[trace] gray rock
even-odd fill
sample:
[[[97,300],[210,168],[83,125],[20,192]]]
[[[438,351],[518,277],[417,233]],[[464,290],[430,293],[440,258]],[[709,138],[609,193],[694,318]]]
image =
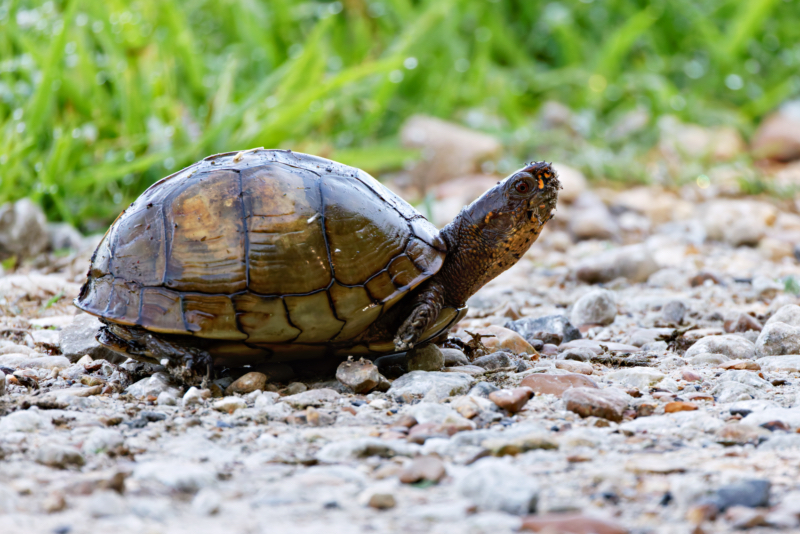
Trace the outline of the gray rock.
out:
[[[87,504],[87,509],[90,515],[95,518],[101,518],[121,515],[126,513],[128,509],[127,505],[123,497],[118,493],[112,490],[99,490],[92,494]]]
[[[49,223],[47,227],[50,249],[56,250],[70,249],[74,251],[80,251],[84,246],[84,238],[81,233],[70,224],[61,222],[63,223]]]
[[[766,442],[761,443],[758,447],[759,450],[775,451],[796,449],[800,449],[800,434],[795,433],[789,434],[773,433]]]
[[[122,435],[119,431],[108,429],[94,429],[84,440],[82,446],[83,453],[98,454],[111,452],[124,444],[124,439]]]
[[[461,351],[457,349],[449,348],[441,348],[441,352],[444,358],[444,365],[447,367],[469,365],[469,361],[465,354]]]
[[[715,397],[717,401],[722,403],[746,400],[758,397],[758,390],[751,386],[735,381],[718,381],[710,393]]]
[[[220,510],[222,500],[220,494],[215,490],[211,488],[204,488],[197,493],[193,499],[191,505],[194,513],[200,516],[208,516],[217,514]]]
[[[770,356],[759,358],[758,362],[763,371],[777,371],[800,372],[800,355],[785,355],[781,356]]]
[[[457,491],[464,497],[470,500],[481,510],[496,510],[518,515],[523,515],[535,512],[540,490],[539,485],[534,478],[521,473],[519,469],[500,459],[492,458],[485,458],[475,463],[456,483]]]
[[[674,325],[680,325],[683,321],[683,319],[687,311],[686,305],[681,300],[672,300],[663,306],[661,312],[661,320],[667,324]]]
[[[505,327],[517,332],[530,343],[533,340],[539,340],[543,342],[558,345],[564,342],[568,342],[582,337],[580,331],[571,324],[566,316],[562,315],[550,315],[537,318],[524,318],[506,323]]]
[[[44,356],[30,359],[19,365],[20,368],[52,369],[64,369],[70,366],[70,361],[66,358],[62,356]]]
[[[664,374],[656,369],[648,367],[634,367],[618,370],[607,375],[612,381],[617,382],[628,388],[636,388],[642,391],[649,391],[650,387],[654,387],[666,378]]]
[[[6,391],[6,377],[4,372],[0,370],[0,396],[4,395]]]
[[[716,366],[726,361],[730,361],[730,358],[722,354],[706,353],[701,353],[686,359],[688,364],[696,366]]]
[[[756,342],[756,352],[759,358],[767,356],[794,355],[800,355],[800,328],[783,322],[773,322],[769,320],[759,335]]]
[[[558,355],[557,359],[562,360],[570,360],[588,362],[596,355],[594,351],[586,347],[576,347],[574,348],[570,348],[562,352]]]
[[[389,458],[397,456],[413,456],[420,450],[418,445],[401,441],[391,441],[368,437],[329,443],[321,448],[315,456],[318,461],[324,463],[336,463],[366,458],[374,456]]]
[[[588,324],[594,324],[607,325],[612,323],[616,317],[617,313],[616,299],[614,293],[608,290],[602,289],[594,289],[577,300],[573,308],[570,317],[571,323],[578,326]]]
[[[488,382],[481,381],[476,384],[469,390],[468,394],[469,396],[480,397],[488,399],[490,393],[494,392],[499,390],[499,388]]]
[[[206,487],[214,486],[217,481],[217,474],[210,466],[172,460],[174,461],[153,461],[137,463],[131,475],[133,479],[145,482],[157,482],[173,490],[194,493]]]
[[[630,396],[616,388],[601,389],[586,387],[573,387],[565,391],[562,396],[566,409],[584,417],[594,416],[616,422],[621,422],[625,411],[632,400]]]
[[[158,398],[162,392],[169,392],[177,398],[181,395],[180,389],[172,385],[170,376],[166,373],[162,372],[157,372],[151,376],[140,380],[126,388],[125,392],[137,398],[154,397]]]
[[[653,274],[658,270],[658,266],[647,247],[643,245],[629,245],[597,254],[583,259],[576,265],[575,272],[577,279],[589,284],[606,283],[619,278],[624,278],[633,283],[645,282]]]
[[[647,344],[658,341],[656,340],[662,336],[668,335],[675,330],[671,328],[642,328],[633,331],[630,335],[628,342],[629,344],[637,347],[641,347]]]
[[[75,316],[73,323],[65,327],[60,331],[59,340],[59,346],[63,356],[67,357],[73,363],[88,354],[94,359],[104,359],[113,363],[121,363],[127,360],[127,357],[111,350],[100,344],[95,338],[102,324],[96,317],[85,313],[80,313]]]
[[[452,424],[463,428],[464,427],[474,426],[469,420],[463,417],[454,409],[447,405],[441,404],[434,402],[421,402],[405,409],[403,413],[414,417],[418,423],[423,424],[427,423],[446,424]]]
[[[757,411],[754,411],[741,420],[741,424],[749,424],[755,426],[759,426],[772,421],[780,421],[792,428],[800,428],[800,410],[793,408],[773,407]]]
[[[43,444],[36,452],[35,458],[36,462],[51,467],[64,469],[71,466],[82,466],[86,461],[79,451],[72,447],[63,445],[49,444]]]
[[[327,403],[334,402],[342,396],[339,393],[329,388],[319,388],[284,397],[280,400],[298,409],[304,409],[310,406],[321,406]]]
[[[16,255],[20,257],[33,257],[45,251],[49,244],[49,240],[46,217],[40,207],[27,198],[23,198],[14,203],[7,203],[0,207],[0,259]]]
[[[30,410],[17,411],[0,418],[0,436],[12,432],[34,432],[51,428],[52,424],[50,420],[42,416],[38,410],[28,409]]]
[[[732,334],[707,336],[699,340],[686,351],[684,358],[688,359],[704,353],[722,354],[732,359],[753,359],[755,356],[755,345],[746,339],[738,335]]]
[[[433,344],[428,344],[424,346],[415,348],[407,352],[407,366],[409,371],[440,371],[444,366],[444,357],[439,347]]]
[[[337,369],[336,374],[337,380],[357,393],[366,393],[371,391],[377,387],[381,382],[381,376],[376,366],[371,361],[362,359],[354,361],[350,358],[346,361],[341,363]]]
[[[719,381],[732,381],[737,382],[756,388],[766,388],[771,387],[771,384],[767,381],[761,378],[755,373],[751,371],[741,370],[727,370],[718,377]]]
[[[512,366],[512,362],[509,356],[509,353],[503,351],[499,351],[485,356],[477,358],[471,364],[489,370]]]
[[[710,501],[714,504],[722,511],[734,506],[743,506],[752,508],[769,506],[771,483],[769,480],[750,479],[727,485],[716,490]]]
[[[778,322],[784,323],[796,327],[800,327],[800,306],[793,304],[788,304],[777,310],[766,322],[763,326]]]
[[[413,396],[423,396],[427,399],[434,400],[441,400],[448,397],[466,393],[474,379],[469,375],[455,372],[436,372],[412,371],[395,380],[387,394],[394,398],[401,398],[407,394]]]

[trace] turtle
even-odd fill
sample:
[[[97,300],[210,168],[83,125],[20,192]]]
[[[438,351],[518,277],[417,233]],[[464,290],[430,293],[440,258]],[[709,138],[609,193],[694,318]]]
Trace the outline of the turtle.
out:
[[[560,183],[553,167],[547,162],[532,162],[501,181],[461,211],[454,220],[440,231],[414,208],[363,170],[320,157],[291,151],[256,149],[212,155],[153,184],[114,221],[94,252],[87,278],[73,304],[103,322],[96,339],[104,346],[140,361],[161,364],[186,383],[198,383],[219,367],[238,368],[276,362],[341,361],[350,356],[371,358],[401,352],[447,338],[447,332],[466,314],[468,297],[520,259],[554,215]]]

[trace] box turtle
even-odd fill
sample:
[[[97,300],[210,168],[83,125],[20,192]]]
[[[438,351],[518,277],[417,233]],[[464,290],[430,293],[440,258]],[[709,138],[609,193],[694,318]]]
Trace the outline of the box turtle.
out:
[[[365,172],[324,158],[289,151],[256,149],[211,156],[154,184],[114,221],[93,255],[88,278],[75,302],[79,309],[99,317],[104,324],[97,338],[103,345],[139,360],[160,363],[181,379],[194,383],[215,366],[237,367],[314,358],[340,361],[348,355],[374,356],[398,352],[441,338],[466,312],[466,300],[482,286],[518,261],[553,215],[560,185],[549,163],[532,163],[509,176],[461,211],[454,221],[439,231],[416,210]]]

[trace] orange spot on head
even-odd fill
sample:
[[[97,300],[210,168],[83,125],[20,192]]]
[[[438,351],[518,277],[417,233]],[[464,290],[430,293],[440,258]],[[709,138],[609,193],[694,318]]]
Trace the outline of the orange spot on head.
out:
[[[539,176],[538,181],[539,189],[543,189],[544,187],[544,183],[542,178],[540,177]]]

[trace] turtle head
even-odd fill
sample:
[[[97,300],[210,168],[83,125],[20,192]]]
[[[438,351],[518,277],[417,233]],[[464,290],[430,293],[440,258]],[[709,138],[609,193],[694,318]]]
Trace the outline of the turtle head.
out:
[[[555,171],[548,162],[533,162],[511,174],[464,209],[452,223],[441,231],[448,244],[448,260],[441,276],[449,279],[448,286],[453,302],[461,304],[486,283],[516,263],[538,237],[542,228],[554,215],[560,183]]]

